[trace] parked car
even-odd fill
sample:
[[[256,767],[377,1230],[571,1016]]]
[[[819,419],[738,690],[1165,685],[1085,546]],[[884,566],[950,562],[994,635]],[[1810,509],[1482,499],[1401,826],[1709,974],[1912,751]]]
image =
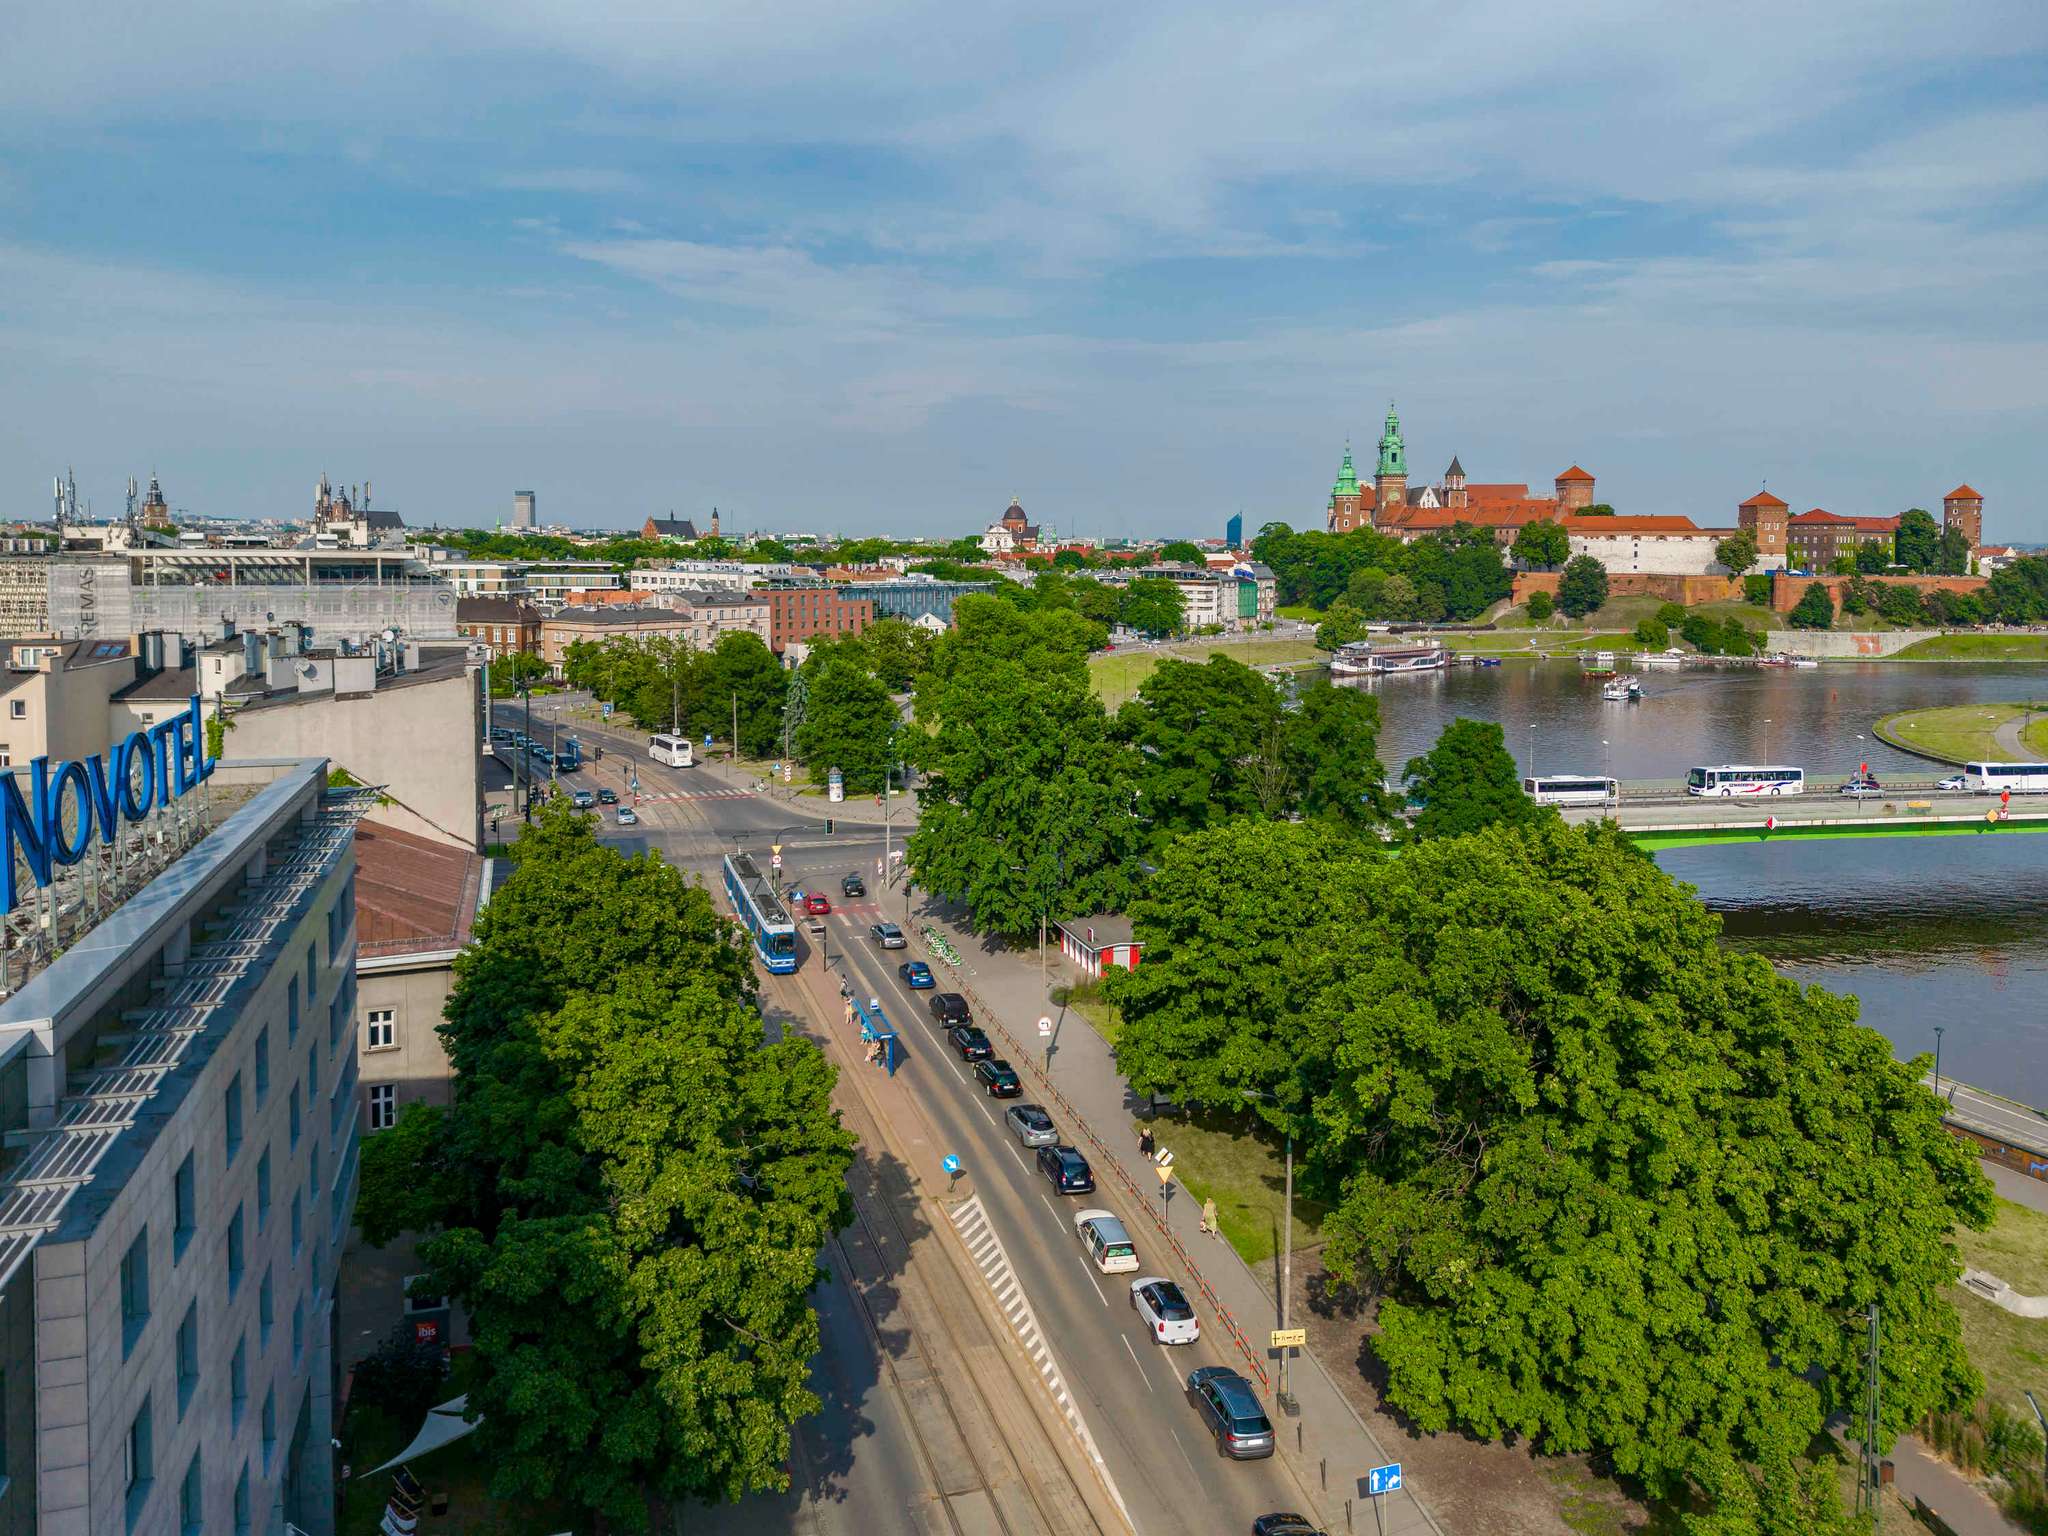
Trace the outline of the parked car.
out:
[[[1087,1159],[1075,1148],[1065,1144],[1040,1145],[1037,1155],[1037,1167],[1050,1180],[1056,1193],[1062,1194],[1094,1192],[1095,1184]]]
[[[1074,1219],[1075,1230],[1091,1261],[1101,1273],[1129,1272],[1139,1267],[1134,1245],[1119,1218],[1113,1212],[1091,1208],[1079,1212]]]
[[[850,873],[841,880],[843,898],[850,900],[863,897],[867,894],[863,878],[857,873]]]
[[[1968,788],[1967,777],[1962,774],[1955,774],[1943,778],[1937,782],[1936,789],[1943,791],[1962,791]]]
[[[571,797],[573,807],[580,810],[593,808],[595,801],[594,795],[588,790],[579,789],[574,791]]]
[[[1013,1098],[1022,1095],[1020,1078],[1005,1059],[985,1058],[974,1063],[974,1074],[990,1096],[997,1098]]]
[[[1005,1124],[1022,1145],[1029,1147],[1045,1147],[1058,1143],[1058,1134],[1050,1117],[1041,1105],[1034,1104],[1016,1104],[1005,1113]]]
[[[960,994],[951,992],[935,992],[928,1002],[929,1012],[940,1025],[948,1027],[971,1022],[971,1012],[965,999]]]
[[[1276,1512],[1260,1516],[1252,1524],[1252,1536],[1325,1536],[1324,1530],[1303,1515],[1287,1512]]]
[[[1169,1345],[1194,1343],[1200,1338],[1200,1326],[1194,1310],[1176,1283],[1170,1278],[1156,1277],[1140,1277],[1130,1284],[1131,1305],[1157,1342]]]
[[[820,891],[810,891],[805,896],[804,909],[807,914],[821,916],[831,914],[831,905],[826,895]]]
[[[923,961],[913,960],[899,964],[899,975],[907,987],[916,990],[923,990],[935,987],[935,979],[927,964]]]
[[[884,950],[907,948],[907,941],[897,924],[890,922],[878,922],[870,926],[870,935]]]
[[[992,1047],[984,1031],[970,1024],[953,1027],[948,1033],[948,1038],[965,1061],[972,1062],[984,1060],[992,1056]]]
[[[1223,1366],[1205,1366],[1192,1371],[1187,1378],[1187,1389],[1192,1402],[1215,1438],[1220,1454],[1235,1459],[1271,1458],[1276,1448],[1271,1422],[1266,1416],[1249,1382],[1233,1369]]]
[[[618,805],[619,797],[616,791],[609,788],[601,788],[596,792],[597,804],[602,805]]]
[[[638,824],[639,819],[634,808],[627,806],[620,806],[616,814],[616,823],[621,826],[633,826]]]
[[[1861,797],[1880,795],[1884,792],[1880,783],[1873,777],[1855,777],[1838,786],[1837,794],[1846,796]]]

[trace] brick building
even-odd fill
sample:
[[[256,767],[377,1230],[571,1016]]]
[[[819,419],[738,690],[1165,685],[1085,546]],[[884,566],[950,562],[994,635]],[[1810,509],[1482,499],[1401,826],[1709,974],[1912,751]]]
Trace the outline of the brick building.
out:
[[[488,647],[491,658],[515,654],[529,654],[538,649],[542,618],[539,610],[520,600],[508,597],[461,597],[456,603],[456,628],[458,634]]]
[[[1817,572],[1829,572],[1837,559],[1853,555],[1865,544],[1883,544],[1889,560],[1899,523],[1899,517],[1851,517],[1816,508],[1789,519],[1787,530],[1789,563],[1792,568]]]
[[[1782,556],[1788,553],[1789,504],[1766,490],[1760,491],[1738,505],[1738,528],[1751,533],[1761,554]]]
[[[785,585],[765,587],[750,595],[765,600],[768,606],[768,644],[778,655],[791,644],[806,642],[821,635],[830,638],[861,633],[875,620],[875,606],[872,600],[847,598],[834,589],[823,585]]]
[[[1964,532],[1973,555],[1981,548],[1983,497],[1965,482],[1943,498],[1944,528],[1959,528]]]

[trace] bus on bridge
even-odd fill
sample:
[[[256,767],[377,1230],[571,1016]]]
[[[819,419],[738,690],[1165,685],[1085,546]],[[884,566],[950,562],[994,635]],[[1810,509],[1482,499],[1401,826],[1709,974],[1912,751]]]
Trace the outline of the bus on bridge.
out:
[[[1731,797],[1779,796],[1804,793],[1805,777],[1802,769],[1793,767],[1722,765],[1693,767],[1688,772],[1686,780],[1687,793],[1692,796]]]

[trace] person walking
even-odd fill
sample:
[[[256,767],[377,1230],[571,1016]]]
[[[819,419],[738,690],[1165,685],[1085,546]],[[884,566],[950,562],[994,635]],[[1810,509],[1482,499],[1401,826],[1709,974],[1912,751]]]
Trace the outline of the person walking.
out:
[[[1139,1126],[1138,1145],[1141,1156],[1148,1161],[1152,1159],[1155,1149],[1155,1139],[1149,1127]]]
[[[1213,1197],[1204,1199],[1199,1230],[1212,1236],[1218,1235],[1217,1209]]]

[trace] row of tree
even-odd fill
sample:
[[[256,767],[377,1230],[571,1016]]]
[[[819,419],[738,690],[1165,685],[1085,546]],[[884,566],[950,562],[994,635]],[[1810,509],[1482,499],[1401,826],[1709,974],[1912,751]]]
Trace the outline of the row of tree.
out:
[[[821,1330],[810,1300],[823,1243],[851,1218],[845,1183],[855,1145],[830,1103],[835,1071],[810,1042],[765,1043],[748,947],[701,887],[650,854],[633,859],[595,841],[590,821],[556,804],[519,835],[512,874],[494,894],[460,957],[441,1032],[454,1073],[450,1107],[409,1106],[394,1127],[364,1141],[357,1218],[369,1243],[421,1233],[419,1292],[450,1295],[467,1310],[475,1349],[468,1404],[495,1498],[567,1506],[582,1521],[668,1531],[680,1500],[730,1501],[752,1491],[786,1487],[792,1425],[821,1406],[806,1382]]]
[[[1992,623],[2027,625],[2048,621],[2048,557],[2029,555],[1994,573],[1983,588],[1975,591],[1922,590],[1901,583],[1872,580],[1860,572],[1849,577],[1840,590],[1839,613],[1852,617],[1874,614],[1897,626],[1967,627]],[[1813,629],[1831,628],[1839,605],[1824,584],[1808,583],[1789,615],[1792,626]]]
[[[1465,524],[1406,543],[1368,528],[1343,533],[1295,532],[1283,522],[1262,527],[1253,545],[1254,557],[1273,569],[1280,603],[1309,605],[1326,613],[1332,645],[1357,637],[1366,621],[1425,622],[1472,620],[1509,595],[1512,574],[1491,532]]]

